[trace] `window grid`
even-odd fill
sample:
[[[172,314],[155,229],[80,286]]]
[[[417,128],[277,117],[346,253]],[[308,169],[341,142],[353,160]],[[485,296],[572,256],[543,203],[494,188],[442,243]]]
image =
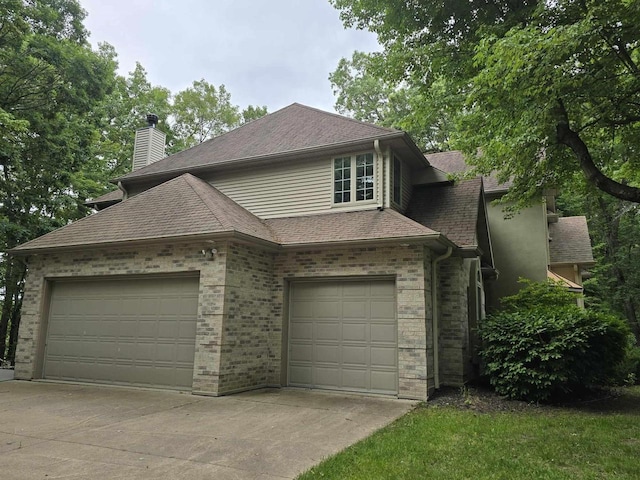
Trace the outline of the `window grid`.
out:
[[[356,156],[356,201],[367,200],[373,199],[374,186],[373,165],[373,154],[368,153],[366,154],[361,154]]]
[[[342,157],[334,159],[334,203],[343,203],[350,202],[351,198],[351,157]]]

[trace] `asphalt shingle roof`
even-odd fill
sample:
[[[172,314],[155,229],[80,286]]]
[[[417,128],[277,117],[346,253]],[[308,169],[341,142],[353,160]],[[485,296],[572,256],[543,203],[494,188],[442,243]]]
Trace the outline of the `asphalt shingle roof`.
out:
[[[393,210],[387,209],[380,211],[376,209],[364,211],[343,212],[304,216],[268,219],[264,222],[275,232],[282,245],[295,245],[381,239],[388,239],[427,236],[438,236],[437,232],[408,218]]]
[[[289,106],[260,118],[184,151],[175,154],[130,173],[120,178],[128,180],[143,176],[175,171],[180,172],[199,167],[210,166],[226,162],[256,158],[342,144],[389,135],[403,136],[403,131],[381,127],[295,103]]]
[[[412,196],[406,212],[408,217],[443,234],[458,246],[477,246],[477,229],[478,215],[481,198],[482,180],[478,178],[460,181],[455,184],[416,186],[413,190]]]
[[[565,263],[574,264],[594,264],[594,259],[588,229],[586,218],[583,216],[575,216],[573,217],[560,217],[556,223],[549,224],[549,234],[550,240],[549,244],[550,264],[561,264]]]
[[[190,174],[185,174],[78,221],[21,245],[12,250],[16,253],[85,246],[93,246],[159,239],[182,238],[187,236],[237,232],[278,245],[295,245],[363,241],[379,239],[400,239],[410,237],[438,237],[438,233],[392,210],[379,211],[375,209],[355,212],[341,212],[295,217],[261,220],[206,182]]]
[[[16,247],[14,252],[53,248],[105,244],[213,233],[238,232],[275,243],[275,236],[261,220],[237,204],[207,183],[190,174],[185,174],[106,209]]]
[[[463,153],[459,151],[449,151],[425,155],[430,164],[434,167],[446,173],[453,174],[458,174],[466,172],[472,168],[466,162]],[[504,191],[508,189],[511,185],[511,181],[500,184],[495,175],[483,176],[484,184],[484,191],[488,193]]]

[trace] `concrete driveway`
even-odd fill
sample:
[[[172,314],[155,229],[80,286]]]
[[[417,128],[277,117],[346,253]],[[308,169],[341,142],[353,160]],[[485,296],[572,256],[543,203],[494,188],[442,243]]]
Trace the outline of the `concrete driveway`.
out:
[[[363,438],[411,409],[416,402],[288,389],[268,389],[217,398],[163,391],[36,382],[8,381],[0,383],[0,473],[1,479],[166,479],[273,479],[292,478],[330,455]]]

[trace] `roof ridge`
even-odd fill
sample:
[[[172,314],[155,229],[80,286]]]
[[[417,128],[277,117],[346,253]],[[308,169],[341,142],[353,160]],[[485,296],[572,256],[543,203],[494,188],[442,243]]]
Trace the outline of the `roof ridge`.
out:
[[[373,123],[361,121],[351,117],[344,115],[332,112],[328,112],[315,107],[311,107],[297,102],[296,102],[282,109],[288,108],[295,105],[303,108],[327,115],[329,115],[361,125],[365,125],[390,132],[402,132],[402,130],[397,129],[389,127],[383,127]]]
[[[230,228],[226,221],[224,222],[220,219],[218,214],[217,214],[209,203],[194,186],[193,181],[198,181],[198,183],[205,183],[209,187],[217,191],[222,194],[214,187],[208,183],[189,173],[186,173],[177,178],[184,177],[186,182],[192,190],[198,197],[206,207],[212,215],[218,222],[222,226],[226,228]]]

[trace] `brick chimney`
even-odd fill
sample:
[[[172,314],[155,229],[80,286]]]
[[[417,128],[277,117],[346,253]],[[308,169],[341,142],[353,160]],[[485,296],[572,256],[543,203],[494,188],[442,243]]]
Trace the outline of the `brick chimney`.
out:
[[[154,114],[147,114],[147,120],[148,126],[136,130],[134,147],[133,162],[133,171],[140,169],[165,157],[165,152],[166,134],[157,129],[158,116]]]

